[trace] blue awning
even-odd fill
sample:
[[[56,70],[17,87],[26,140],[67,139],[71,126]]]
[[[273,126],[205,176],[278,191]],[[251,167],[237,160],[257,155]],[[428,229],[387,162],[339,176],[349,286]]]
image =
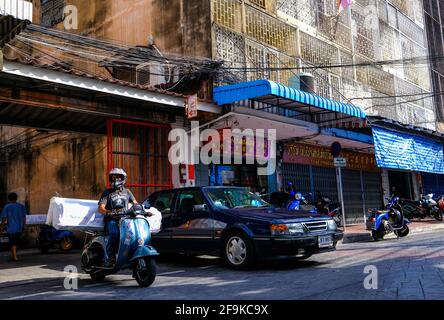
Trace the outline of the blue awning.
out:
[[[218,87],[214,89],[214,99],[218,105],[223,105],[245,100],[252,100],[279,107],[284,106],[300,112],[310,114],[317,113],[319,114],[328,112],[341,113],[356,118],[363,119],[367,116],[362,109],[354,105],[342,103],[334,100],[318,96],[314,94],[302,91],[267,80],[257,80],[233,85]]]
[[[393,169],[400,169],[421,172],[437,173],[441,174],[444,173],[444,164],[443,143],[437,140],[429,139],[411,134],[394,131],[378,127],[372,127],[374,139],[375,153],[377,163],[379,167]]]

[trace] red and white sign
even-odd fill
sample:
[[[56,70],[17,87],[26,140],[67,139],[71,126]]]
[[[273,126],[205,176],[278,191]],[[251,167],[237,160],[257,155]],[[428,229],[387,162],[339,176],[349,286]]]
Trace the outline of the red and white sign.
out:
[[[188,119],[194,118],[197,117],[197,109],[198,99],[196,94],[194,95],[192,95],[187,98],[187,105],[186,110]]]

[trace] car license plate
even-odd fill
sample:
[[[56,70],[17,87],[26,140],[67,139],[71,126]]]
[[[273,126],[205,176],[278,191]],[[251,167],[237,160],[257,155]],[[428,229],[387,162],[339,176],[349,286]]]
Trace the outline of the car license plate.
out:
[[[333,245],[333,243],[332,236],[330,235],[326,236],[319,236],[318,238],[318,242],[319,248],[332,247]]]
[[[9,238],[7,237],[0,237],[0,243],[8,243],[9,242]]]

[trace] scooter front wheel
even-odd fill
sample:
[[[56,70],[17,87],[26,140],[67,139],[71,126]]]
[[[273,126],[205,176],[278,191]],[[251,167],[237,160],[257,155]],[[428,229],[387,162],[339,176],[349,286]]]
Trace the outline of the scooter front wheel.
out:
[[[147,287],[151,285],[154,281],[156,276],[157,268],[157,266],[154,258],[144,257],[146,258],[141,258],[137,261],[137,265],[135,268],[134,272],[134,276],[138,284],[142,287]]]
[[[90,273],[90,276],[93,281],[98,282],[103,281],[105,279],[106,275],[104,271],[102,270],[98,271],[94,271]]]
[[[394,231],[395,235],[399,236],[400,237],[404,237],[408,235],[409,233],[409,229],[407,225],[405,225],[403,229],[399,230],[396,230]]]

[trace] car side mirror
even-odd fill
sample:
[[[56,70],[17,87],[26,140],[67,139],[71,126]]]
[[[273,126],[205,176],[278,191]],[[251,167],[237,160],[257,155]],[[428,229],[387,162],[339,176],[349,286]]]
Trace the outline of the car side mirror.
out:
[[[208,208],[206,204],[197,204],[199,205],[194,205],[193,208],[193,212],[208,211]]]

